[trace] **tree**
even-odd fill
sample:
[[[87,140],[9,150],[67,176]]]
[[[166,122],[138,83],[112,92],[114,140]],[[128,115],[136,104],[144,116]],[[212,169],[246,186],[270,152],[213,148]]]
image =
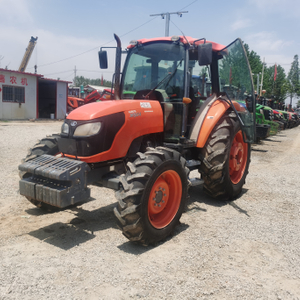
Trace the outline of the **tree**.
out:
[[[275,72],[275,65],[267,68],[266,63],[264,67],[263,82],[263,88],[266,92],[264,96],[267,98],[273,98],[277,102],[284,103],[287,93],[286,75],[283,68],[279,65],[276,65],[277,70],[276,81],[274,76]],[[263,62],[261,60],[259,55],[254,51],[250,49],[248,44],[244,44],[244,46],[248,59],[253,76],[253,81],[256,90],[257,77],[259,73],[262,77]],[[259,85],[262,78],[260,76]]]
[[[255,91],[257,89],[256,85],[257,81],[257,74],[261,73],[262,72],[263,64],[261,60],[259,55],[254,51],[252,49],[251,52],[248,44],[244,44],[244,46],[248,59],[252,74],[253,78],[253,82],[255,87]]]
[[[89,84],[92,85],[103,86],[107,87],[111,87],[112,85],[111,81],[103,80],[103,85],[100,78],[96,79],[92,79],[86,78],[82,76],[77,76],[75,77],[74,86],[79,87],[82,85],[85,86]]]
[[[284,103],[287,94],[286,77],[284,69],[279,65],[276,65],[276,71],[275,70],[275,65],[270,67],[265,67],[264,72],[263,85],[263,89],[266,90],[265,97],[268,98],[273,98],[276,102],[283,103]],[[274,72],[277,72],[276,77]]]
[[[292,106],[292,101],[293,97],[300,96],[300,85],[299,80],[300,76],[299,63],[298,55],[296,55],[295,54],[294,59],[291,65],[291,68],[288,74],[286,83],[288,96],[290,97],[290,109]]]

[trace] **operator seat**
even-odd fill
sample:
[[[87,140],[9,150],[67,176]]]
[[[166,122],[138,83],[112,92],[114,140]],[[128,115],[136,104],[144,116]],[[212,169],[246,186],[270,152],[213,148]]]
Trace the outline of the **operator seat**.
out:
[[[157,101],[162,102],[164,101],[164,97],[163,97],[162,93],[156,90],[153,91],[149,89],[144,89],[146,90],[140,90],[136,92],[133,99],[146,100],[159,100]],[[145,99],[145,96],[148,95],[147,99]]]

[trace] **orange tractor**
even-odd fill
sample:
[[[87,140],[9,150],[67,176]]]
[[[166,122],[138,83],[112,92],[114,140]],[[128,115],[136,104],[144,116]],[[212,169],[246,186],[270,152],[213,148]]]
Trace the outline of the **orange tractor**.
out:
[[[246,54],[240,39],[236,40],[227,47],[201,39],[179,36],[137,40],[131,43],[127,48],[127,55],[122,75],[120,69],[122,52],[120,39],[115,35],[117,43],[114,82],[114,92],[115,100],[91,103],[80,107],[70,113],[64,121],[60,134],[47,137],[34,146],[19,168],[21,174],[20,193],[36,206],[49,210],[64,208],[86,200],[90,197],[90,185],[101,185],[116,190],[117,204],[114,211],[119,226],[126,237],[131,241],[146,245],[155,243],[165,238],[173,232],[184,210],[188,196],[188,187],[202,183],[204,189],[210,196],[231,199],[238,197],[242,190],[248,171],[250,160],[250,143],[254,141],[255,123],[254,116],[255,106],[252,78]],[[193,89],[192,76],[202,74],[212,83],[209,92],[198,93]],[[107,52],[100,48],[99,55],[100,67],[107,68]],[[199,170],[202,179],[194,180],[188,176],[191,170]],[[235,92],[230,99],[224,88],[229,85],[234,86]]]

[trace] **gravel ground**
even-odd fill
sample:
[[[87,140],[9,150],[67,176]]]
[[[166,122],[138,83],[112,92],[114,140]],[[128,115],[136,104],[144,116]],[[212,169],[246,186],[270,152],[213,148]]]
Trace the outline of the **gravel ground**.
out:
[[[61,122],[55,121],[41,122],[0,122],[0,148],[1,154],[0,193],[0,299],[185,299],[300,299],[300,213],[299,209],[300,193],[299,185],[300,171],[300,127],[284,131],[258,145],[254,145],[249,175],[241,197],[233,202],[217,201],[205,196],[201,186],[191,188],[188,209],[183,215],[174,236],[154,247],[144,247],[131,244],[116,227],[113,211],[116,202],[113,191],[103,188],[93,187],[91,193],[94,200],[75,208],[51,214],[44,214],[18,193],[18,166],[36,140],[60,131]]]

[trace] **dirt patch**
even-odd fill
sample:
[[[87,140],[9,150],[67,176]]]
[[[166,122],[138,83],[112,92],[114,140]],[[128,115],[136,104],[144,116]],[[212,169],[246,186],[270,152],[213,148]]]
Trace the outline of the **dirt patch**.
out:
[[[189,299],[300,299],[300,212],[299,208],[300,190],[299,184],[300,172],[300,128],[289,129],[253,147],[250,169],[241,197],[233,202],[215,201],[204,194],[201,186],[191,188],[187,211],[183,215],[174,235],[155,247],[144,247],[133,245],[124,237],[116,226],[113,210],[116,204],[113,191],[104,188],[92,187],[92,200],[75,208],[51,214],[44,214],[18,193],[18,164],[36,140],[60,131],[61,122],[0,122],[0,149],[1,153],[0,168],[0,299]]]

